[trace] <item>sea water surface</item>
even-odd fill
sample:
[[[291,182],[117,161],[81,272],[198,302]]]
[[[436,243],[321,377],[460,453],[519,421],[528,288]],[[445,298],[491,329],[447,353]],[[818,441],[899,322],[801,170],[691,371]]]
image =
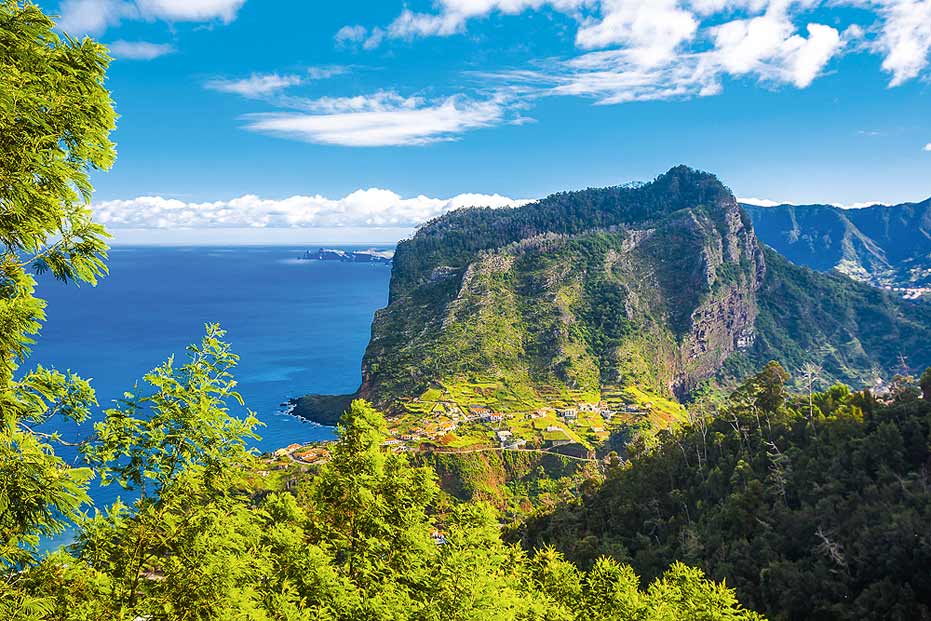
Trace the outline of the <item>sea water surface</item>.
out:
[[[201,339],[206,322],[218,322],[228,333],[226,337],[241,360],[234,373],[247,406],[256,412],[265,426],[257,431],[263,438],[253,444],[261,451],[271,451],[287,445],[332,438],[334,431],[284,414],[281,404],[289,398],[309,393],[341,394],[356,391],[361,380],[360,366],[375,311],[387,303],[390,266],[297,259],[307,247],[239,247],[223,248],[115,247],[109,255],[110,274],[95,287],[60,284],[49,277],[40,277],[36,294],[48,301],[47,320],[24,370],[38,364],[75,372],[92,380],[102,409],[108,407],[147,372],[173,354],[180,363],[186,346]],[[91,422],[78,426],[53,422],[68,440],[84,440],[92,434]],[[95,488],[91,491],[98,508],[109,504],[117,495],[128,496],[117,487]],[[58,451],[70,461],[81,463],[74,450]]]

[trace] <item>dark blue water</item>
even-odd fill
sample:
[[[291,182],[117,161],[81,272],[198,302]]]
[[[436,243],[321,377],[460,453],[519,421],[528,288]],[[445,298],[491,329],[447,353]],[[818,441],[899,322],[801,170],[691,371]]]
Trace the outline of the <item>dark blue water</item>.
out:
[[[374,312],[386,304],[390,270],[388,266],[296,260],[304,249],[291,247],[186,248],[115,248],[110,252],[110,273],[97,287],[64,285],[49,278],[39,278],[38,295],[48,301],[46,322],[26,369],[39,363],[92,378],[101,406],[106,408],[144,374],[174,353],[180,362],[185,346],[201,339],[205,322],[220,322],[241,361],[235,373],[247,406],[256,412],[266,426],[257,431],[263,437],[255,446],[265,452],[296,442],[302,443],[333,437],[333,431],[281,413],[281,402],[306,393],[350,393],[361,382],[360,365]],[[113,487],[92,490],[98,507],[108,505],[122,491]],[[58,424],[68,439],[84,439],[92,433],[88,422],[79,427]],[[71,460],[79,459],[66,449],[59,452]]]

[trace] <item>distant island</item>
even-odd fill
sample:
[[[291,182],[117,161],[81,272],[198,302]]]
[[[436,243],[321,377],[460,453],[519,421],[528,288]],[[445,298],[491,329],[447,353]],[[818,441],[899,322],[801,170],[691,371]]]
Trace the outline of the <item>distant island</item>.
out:
[[[348,251],[337,249],[320,248],[315,251],[307,251],[299,259],[304,260],[340,261],[344,262],[365,263],[377,263],[391,265],[394,254],[394,250],[382,250],[370,249],[355,251]]]

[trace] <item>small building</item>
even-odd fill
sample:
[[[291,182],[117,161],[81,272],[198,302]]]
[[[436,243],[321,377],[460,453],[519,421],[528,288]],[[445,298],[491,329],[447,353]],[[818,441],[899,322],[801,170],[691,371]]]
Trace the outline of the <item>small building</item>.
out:
[[[503,445],[507,443],[511,439],[513,435],[511,431],[505,430],[501,430],[496,432],[496,436],[499,442]]]

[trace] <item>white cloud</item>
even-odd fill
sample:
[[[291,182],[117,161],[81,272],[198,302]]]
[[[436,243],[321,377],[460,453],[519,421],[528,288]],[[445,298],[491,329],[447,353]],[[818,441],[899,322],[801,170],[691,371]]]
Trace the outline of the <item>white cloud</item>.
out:
[[[929,143],[924,146],[923,151],[927,152],[931,152],[931,143]]]
[[[138,60],[150,60],[173,53],[176,49],[170,44],[163,44],[141,41],[132,42],[128,41],[118,40],[108,45],[113,56],[119,59]]]
[[[271,113],[247,115],[245,128],[252,131],[293,139],[322,144],[363,147],[424,145],[435,142],[453,140],[463,132],[508,122],[508,113],[505,100],[497,97],[483,100],[476,100],[454,95],[435,102],[427,102],[418,98],[404,98],[392,92],[379,92],[367,97],[325,98],[306,102],[305,107],[317,113]]]
[[[787,203],[784,201],[777,201],[752,197],[737,198],[738,203],[762,207],[776,207]]]
[[[250,98],[258,98],[276,93],[293,86],[300,85],[303,81],[303,77],[296,75],[280,75],[276,73],[270,74],[253,74],[247,78],[234,80],[228,79],[213,79],[204,84],[205,88],[221,92],[231,93]]]
[[[712,29],[715,43],[715,56],[722,69],[732,75],[756,74],[766,79],[790,83],[800,88],[808,87],[842,46],[840,34],[835,28],[811,22],[807,25],[808,39],[799,35],[788,14],[786,5],[770,7],[765,14],[749,19],[734,20]]]
[[[359,25],[348,25],[340,28],[334,36],[335,41],[339,44],[360,43],[366,38],[368,31],[366,27]]]
[[[109,27],[120,23],[123,19],[138,17],[138,12],[134,4],[117,0],[63,0],[59,8],[60,18],[57,25],[64,32],[77,36],[86,34],[93,35],[101,34]]]
[[[486,18],[494,14],[514,15],[527,11],[550,9],[564,14],[576,23],[575,46],[588,53],[560,64],[548,60],[545,71],[510,71],[521,82],[556,83],[556,93],[591,94],[604,103],[671,97],[705,96],[718,93],[726,75],[806,88],[828,69],[830,61],[845,51],[878,51],[884,55],[883,67],[892,74],[891,86],[920,76],[928,66],[931,49],[931,0],[435,0],[433,12],[417,12],[406,8],[383,30],[349,25],[337,33],[337,40],[372,48],[384,39],[455,35],[465,32],[471,20]],[[587,63],[600,65],[589,72],[581,66]],[[590,56],[591,52],[605,52],[604,56]],[[528,79],[537,72],[537,80]]]
[[[739,203],[762,207],[774,207],[784,205],[796,205],[819,204],[821,203],[793,203],[789,201],[777,201],[766,199],[748,197],[737,199]],[[861,209],[879,205],[891,205],[892,203],[877,201],[862,201],[864,202],[846,203],[827,203],[831,206],[847,210]]]
[[[648,3],[637,0],[602,0],[601,5],[602,18],[584,22],[576,35],[576,44],[582,49],[599,49],[617,45],[624,46],[639,63],[646,67],[655,66],[669,59],[680,45],[692,39],[698,28],[698,22],[690,11],[681,9],[678,0],[654,0]]]
[[[246,0],[135,0],[143,16],[170,21],[183,21],[198,22],[218,20],[228,23],[234,20],[238,11]]]
[[[918,76],[928,65],[931,48],[931,0],[879,0],[884,21],[879,46],[886,54],[882,67],[893,75],[890,86],[898,86]]]
[[[388,189],[372,188],[353,192],[341,198],[332,199],[320,195],[291,197],[277,200],[248,195],[225,201],[195,203],[155,196],[144,196],[133,199],[100,202],[93,205],[96,220],[113,229],[251,228],[255,229],[274,228],[411,228],[456,208],[478,206],[502,208],[518,206],[529,201],[513,199],[496,194],[461,194],[447,199],[422,196],[404,198]]]
[[[310,80],[323,80],[332,78],[349,72],[349,67],[338,65],[329,65],[327,66],[309,67],[307,70],[307,75]]]
[[[586,5],[594,4],[596,0],[438,0],[436,3],[440,10],[438,14],[419,13],[406,9],[391,23],[387,30],[389,36],[399,38],[411,38],[419,36],[447,36],[463,32],[468,20],[486,16],[495,12],[513,15],[521,13],[526,10],[538,10],[547,6],[562,12],[570,12],[575,11]]]
[[[234,20],[245,0],[62,0],[58,11],[61,17],[58,23],[59,29],[73,35],[100,35],[109,27],[117,25],[124,20],[162,20],[172,22],[204,22],[216,20],[228,23]]]

